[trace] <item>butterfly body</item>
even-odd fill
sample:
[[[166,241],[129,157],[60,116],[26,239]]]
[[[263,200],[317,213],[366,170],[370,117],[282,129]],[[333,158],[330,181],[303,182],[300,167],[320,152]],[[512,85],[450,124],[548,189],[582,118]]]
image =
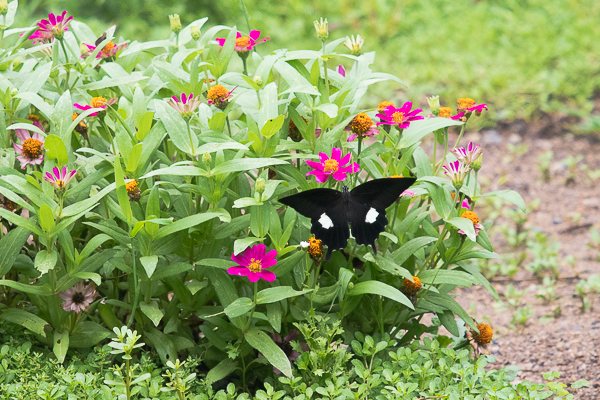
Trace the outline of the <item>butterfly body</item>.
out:
[[[306,191],[280,199],[281,203],[288,205],[304,216],[311,218],[311,232],[328,246],[328,256],[333,250],[340,249],[345,247],[351,231],[358,244],[372,245],[375,250],[375,241],[380,233],[384,231],[388,222],[385,211],[400,195],[404,191],[415,182],[415,178],[385,178],[369,181],[350,190],[345,186],[341,192],[333,189],[320,188]]]

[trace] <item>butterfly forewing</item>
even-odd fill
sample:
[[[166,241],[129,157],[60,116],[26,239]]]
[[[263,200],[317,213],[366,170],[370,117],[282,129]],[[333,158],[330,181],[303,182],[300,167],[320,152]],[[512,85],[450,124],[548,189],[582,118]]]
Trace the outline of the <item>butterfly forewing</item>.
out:
[[[349,192],[352,200],[358,203],[370,206],[380,210],[384,210],[388,207],[407,189],[416,181],[416,178],[383,178],[366,182],[358,186]]]
[[[342,193],[336,190],[323,188],[313,189],[282,198],[278,201],[293,208],[301,214],[312,219],[319,218],[323,212],[339,203],[342,203]]]

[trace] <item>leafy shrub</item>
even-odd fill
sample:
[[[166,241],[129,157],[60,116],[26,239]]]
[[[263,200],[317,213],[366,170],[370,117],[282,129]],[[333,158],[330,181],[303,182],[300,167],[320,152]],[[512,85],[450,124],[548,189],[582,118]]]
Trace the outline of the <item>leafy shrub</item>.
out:
[[[400,83],[397,77],[370,69],[375,53],[361,54],[360,41],[351,42],[351,55],[337,50],[346,39],[327,41],[322,33],[322,50],[276,50],[264,57],[265,36],[253,31],[247,35],[221,25],[202,30],[206,17],[183,27],[178,16],[171,15],[172,36],[167,39],[145,42],[116,40],[113,27],[101,35],[64,12],[32,27],[6,29],[0,56],[0,128],[3,132],[0,187],[3,230],[0,246],[1,319],[22,326],[51,348],[61,363],[70,348],[90,348],[111,336],[111,329],[127,325],[167,363],[182,354],[199,355],[209,383],[231,376],[245,388],[256,386],[275,369],[290,379],[292,372],[288,343],[295,324],[313,315],[334,314],[346,331],[390,337],[404,346],[443,325],[453,336],[463,336],[455,317],[466,322],[473,342],[490,342],[491,327],[477,323],[450,295],[455,288],[489,284],[470,260],[496,257],[475,206],[483,198],[496,196],[524,208],[522,198],[512,191],[484,193],[477,182],[482,150],[472,143],[459,148],[467,123],[487,108],[468,98],[458,99],[458,110],[442,107],[435,98],[429,99],[431,116],[406,101],[398,108],[385,103],[377,110],[362,103],[368,87],[378,83]],[[283,196],[317,187],[336,188],[397,175],[417,177],[416,183],[389,208],[387,230],[378,237],[377,250],[351,239],[345,249],[327,257],[319,240],[310,237],[308,220],[277,201]],[[115,382],[148,377],[126,365]],[[3,20],[10,27],[18,2],[11,1]],[[452,148],[447,130],[460,130]],[[428,154],[422,140],[433,138],[433,150]],[[437,316],[433,325],[422,321],[425,313]]]

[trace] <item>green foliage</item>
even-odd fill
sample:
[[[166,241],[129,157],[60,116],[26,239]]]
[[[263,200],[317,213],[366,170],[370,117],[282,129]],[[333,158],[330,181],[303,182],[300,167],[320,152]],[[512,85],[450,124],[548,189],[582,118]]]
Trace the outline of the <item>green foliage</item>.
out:
[[[454,289],[479,284],[494,292],[476,262],[497,257],[484,227],[473,210],[480,200],[494,198],[525,210],[524,200],[513,190],[486,193],[478,183],[478,167],[465,164],[461,177],[452,180],[441,171],[456,158],[449,144],[449,128],[459,131],[454,147],[459,146],[469,123],[479,115],[468,111],[461,120],[432,116],[410,122],[410,126],[375,128],[375,105],[366,99],[367,90],[374,84],[401,85],[399,77],[372,69],[375,53],[350,54],[341,47],[344,37],[322,42],[321,50],[276,51],[263,55],[260,49],[242,52],[234,47],[237,29],[220,25],[208,27],[202,17],[165,39],[143,42],[133,41],[123,48],[110,28],[94,50],[90,48],[100,34],[75,18],[64,35],[39,44],[27,41],[29,30],[9,26],[0,49],[0,121],[9,131],[3,151],[20,153],[16,136],[34,132],[45,140],[42,164],[17,165],[14,158],[2,159],[0,184],[2,228],[0,266],[2,270],[0,318],[29,330],[63,363],[75,348],[91,349],[115,332],[117,338],[109,345],[124,361],[112,369],[105,385],[127,398],[153,388],[153,374],[131,361],[142,340],[170,369],[170,387],[180,392],[189,386],[188,374],[174,361],[184,354],[195,355],[210,384],[227,379],[245,389],[258,386],[275,369],[289,379],[295,379],[287,339],[301,322],[329,314],[338,321],[330,340],[342,329],[365,332],[365,343],[354,346],[358,355],[372,358],[385,343],[408,345],[443,325],[461,341],[466,336],[457,319],[476,331],[476,322],[453,297]],[[336,188],[399,175],[417,177],[416,184],[386,210],[387,228],[377,239],[377,250],[351,239],[345,249],[326,258],[322,249],[300,245],[309,238],[309,221],[278,202],[281,197],[316,187]],[[305,161],[338,149],[360,165],[361,173],[316,183]],[[348,128],[360,113],[367,113],[378,136],[349,141]],[[341,366],[348,360],[330,353],[325,360],[301,360],[306,371],[329,373],[330,364]],[[277,255],[275,265],[267,266],[248,253],[264,246]],[[332,387],[325,382],[327,394],[345,386],[347,377],[331,375]],[[253,283],[230,268],[237,263],[244,273],[261,274],[263,281]],[[433,139],[436,147],[429,155],[423,142]],[[336,68],[342,61],[346,66],[345,77]],[[211,92],[223,85],[220,99]]]

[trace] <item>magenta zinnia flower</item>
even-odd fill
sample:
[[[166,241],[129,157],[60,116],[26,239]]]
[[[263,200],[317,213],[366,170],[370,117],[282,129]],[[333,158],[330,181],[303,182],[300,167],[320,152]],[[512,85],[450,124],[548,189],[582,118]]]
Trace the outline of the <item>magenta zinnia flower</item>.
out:
[[[471,166],[475,160],[476,160],[482,155],[482,151],[479,145],[469,142],[466,147],[459,147],[454,149],[453,152],[456,156],[459,161],[467,166]]]
[[[41,44],[51,42],[54,38],[58,39],[62,39],[64,32],[68,30],[68,26],[73,17],[73,16],[66,17],[67,11],[63,11],[59,16],[52,13],[48,13],[48,19],[42,19],[37,24],[38,28],[29,38],[35,44]]]
[[[93,97],[90,101],[90,105],[86,104],[74,103],[74,107],[82,111],[85,111],[92,108],[98,108],[105,109],[109,106],[115,104],[117,100],[116,98],[107,99],[101,96]],[[98,116],[98,111],[93,113],[89,114],[89,116]]]
[[[489,109],[485,103],[477,104],[474,99],[470,98],[458,98],[457,101],[457,110],[460,112],[470,113],[474,112],[479,116],[483,110]]]
[[[346,74],[346,71],[343,65],[339,64],[341,65],[338,65],[337,70],[338,74],[345,78]]]
[[[276,257],[277,255],[277,250],[271,250],[266,253],[266,246],[261,243],[248,248],[238,255],[232,254],[231,259],[239,265],[228,268],[227,272],[231,275],[246,276],[250,282],[256,282],[262,279],[268,282],[272,282],[276,279],[276,275],[273,272],[265,270],[273,266],[277,263]]]
[[[305,175],[314,175],[318,183],[325,183],[330,175],[337,181],[341,181],[345,180],[348,174],[357,173],[360,169],[358,163],[347,164],[351,161],[351,154],[349,153],[342,157],[342,150],[339,148],[333,148],[331,158],[324,152],[319,153],[320,158],[320,162],[309,160],[305,162],[314,169]]]
[[[16,129],[15,132],[19,143],[14,143],[13,147],[17,155],[17,159],[20,163],[22,169],[26,169],[27,165],[40,165],[44,159],[43,153],[44,139],[39,133],[35,132],[31,133],[24,129]]]
[[[260,30],[251,30],[248,36],[244,36],[241,32],[237,32],[234,50],[239,53],[246,53],[252,51],[256,45],[263,43],[269,40],[269,37],[258,40],[261,34]],[[223,38],[216,38],[217,43],[222,47],[223,47],[227,39]]]
[[[71,288],[59,294],[63,302],[62,306],[65,311],[70,312],[80,313],[86,310],[94,300],[96,296],[96,290],[94,286],[90,284],[85,284],[81,281]]]
[[[52,173],[46,172],[44,176],[44,179],[51,183],[56,189],[60,190],[64,190],[68,184],[73,178],[77,172],[77,170],[68,171],[68,167],[64,166],[60,170],[57,166],[52,169]]]
[[[392,105],[387,106],[382,113],[375,115],[381,119],[376,125],[392,125],[396,126],[400,129],[408,128],[412,121],[424,119],[424,116],[419,115],[422,111],[422,109],[417,109],[411,110],[412,106],[412,102],[406,101],[399,109]]]
[[[200,105],[200,100],[191,93],[187,96],[185,93],[181,93],[181,97],[176,95],[171,97],[168,104],[172,107],[184,117],[187,118],[191,117],[191,116]]]
[[[98,53],[96,56],[96,59],[111,59],[115,57],[118,52],[119,52],[127,46],[127,43],[125,42],[118,44],[113,43],[115,42],[109,41]],[[92,52],[96,50],[98,44],[94,45],[83,43],[88,48],[81,57],[88,57]]]
[[[461,163],[461,162],[457,160],[443,166],[444,173],[451,179],[453,184],[456,189],[460,189],[465,178],[468,172],[467,166]]]

